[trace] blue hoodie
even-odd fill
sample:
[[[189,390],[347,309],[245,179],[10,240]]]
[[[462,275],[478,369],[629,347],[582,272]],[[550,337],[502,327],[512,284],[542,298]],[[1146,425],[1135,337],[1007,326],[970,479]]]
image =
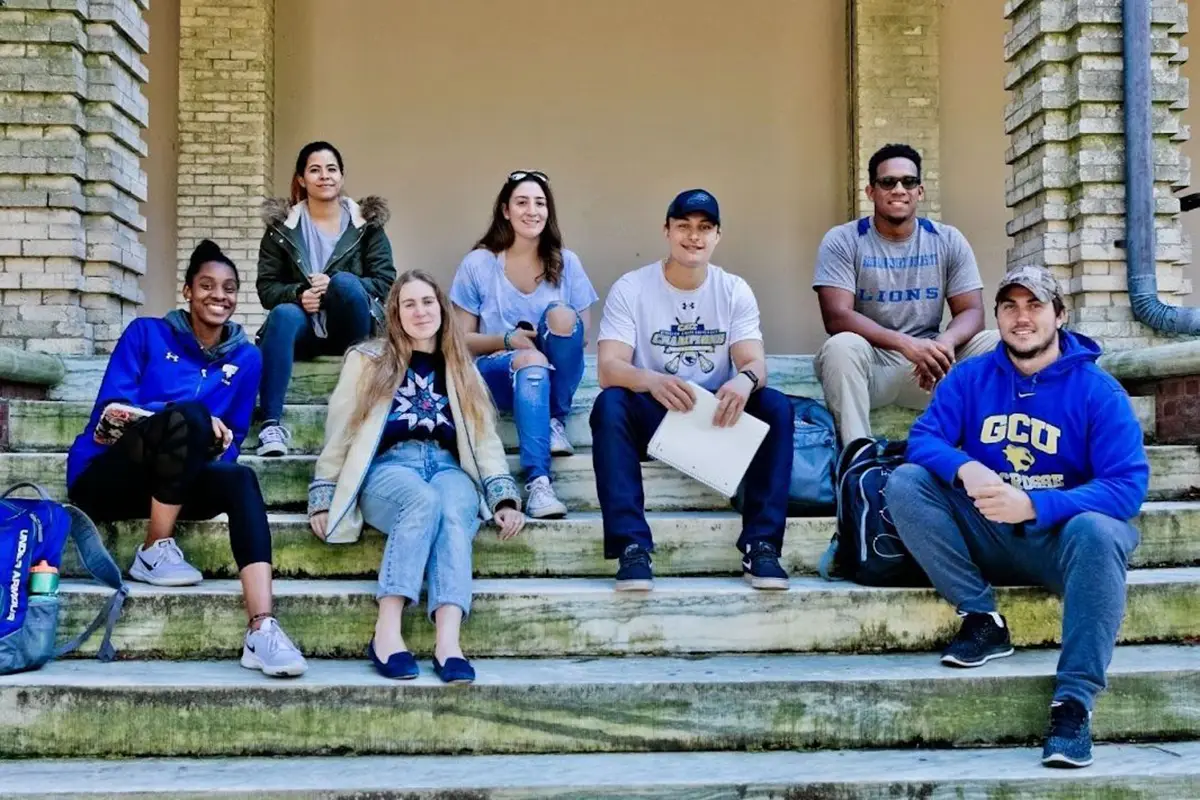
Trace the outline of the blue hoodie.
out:
[[[1037,518],[1026,525],[1033,530],[1058,527],[1080,513],[1091,511],[1126,521],[1136,515],[1148,492],[1149,468],[1142,442],[1142,432],[1123,387],[1095,363],[1101,352],[1097,344],[1081,334],[1060,332],[1061,357],[1028,378],[1016,370],[1003,346],[957,365],[939,385],[926,412],[914,423],[908,442],[907,458],[953,485],[961,465],[976,460],[1000,474],[1008,482],[1029,493]]]
[[[231,322],[227,323],[220,343],[211,350],[205,350],[194,335],[187,312],[176,309],[163,318],[139,318],[134,320],[122,334],[111,356],[88,424],[70,448],[67,465],[68,487],[106,447],[94,441],[93,432],[103,410],[111,402],[120,402],[157,412],[171,403],[198,401],[229,427],[233,435],[232,445],[221,457],[227,461],[235,461],[250,424],[262,368],[261,353],[247,338],[241,326]]]

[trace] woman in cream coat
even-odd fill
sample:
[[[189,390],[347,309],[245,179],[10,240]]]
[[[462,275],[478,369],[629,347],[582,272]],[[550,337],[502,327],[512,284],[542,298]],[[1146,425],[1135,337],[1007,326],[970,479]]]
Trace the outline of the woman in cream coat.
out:
[[[365,523],[388,535],[379,576],[379,613],[368,655],[376,669],[386,677],[408,679],[420,673],[414,655],[406,648],[401,631],[402,608],[417,601],[423,577],[428,577],[428,609],[437,629],[433,668],[445,682],[471,682],[475,675],[459,644],[460,625],[471,605],[472,541],[481,521],[481,510],[499,526],[502,539],[517,535],[524,524],[517,484],[509,472],[488,391],[474,366],[445,294],[430,275],[413,269],[394,283],[386,302],[387,336],[350,349],[329,405],[324,444],[309,492],[309,518],[314,534],[331,544],[357,540]]]

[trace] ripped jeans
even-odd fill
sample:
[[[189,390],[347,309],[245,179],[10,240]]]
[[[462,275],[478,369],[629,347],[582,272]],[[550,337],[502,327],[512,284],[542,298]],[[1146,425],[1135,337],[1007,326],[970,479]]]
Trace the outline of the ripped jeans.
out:
[[[550,418],[565,422],[584,371],[584,333],[582,320],[577,318],[573,332],[565,337],[549,331],[547,316],[552,308],[567,306],[555,302],[544,311],[537,327],[537,344],[550,366],[526,366],[513,375],[512,364],[517,351],[503,351],[479,357],[476,363],[499,410],[513,413],[519,439],[521,465],[527,482],[543,476],[550,477]]]

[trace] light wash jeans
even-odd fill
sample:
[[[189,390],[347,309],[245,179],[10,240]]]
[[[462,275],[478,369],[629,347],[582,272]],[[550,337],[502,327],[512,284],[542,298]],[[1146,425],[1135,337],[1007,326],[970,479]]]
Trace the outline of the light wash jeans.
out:
[[[380,569],[377,598],[400,596],[412,604],[418,601],[423,576],[427,579],[429,617],[440,605],[457,605],[468,615],[472,596],[472,542],[481,522],[479,515],[480,500],[476,485],[462,469],[454,455],[434,442],[414,440],[401,442],[376,457],[369,468],[358,500],[365,522],[388,536]]]
[[[552,308],[568,306],[561,303],[551,303],[543,313],[537,329],[537,346],[549,363],[549,367],[539,366],[524,367],[514,374],[511,369],[515,351],[505,351],[479,357],[476,363],[499,411],[513,412],[519,438],[520,462],[527,481],[550,474],[550,419],[554,418],[564,422],[571,410],[574,396],[584,373],[584,333],[582,320],[577,318],[574,330],[569,336],[554,334],[548,329],[547,316]]]
[[[890,512],[900,537],[941,595],[961,613],[985,613],[997,610],[992,585],[1041,585],[1063,598],[1062,644],[1054,700],[1076,699],[1089,709],[1106,685],[1106,669],[1110,663],[1125,609],[1127,560],[1138,544],[1138,532],[1126,522],[1093,512],[1078,514],[1057,529],[1020,531],[1015,525],[993,523],[982,516],[965,490],[949,486],[918,464],[904,464],[891,474],[886,488]]]

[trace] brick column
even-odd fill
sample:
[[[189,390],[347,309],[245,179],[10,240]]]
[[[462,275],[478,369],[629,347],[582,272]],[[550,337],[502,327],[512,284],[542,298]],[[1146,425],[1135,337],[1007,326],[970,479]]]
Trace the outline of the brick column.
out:
[[[0,344],[30,350],[71,354],[107,353],[141,301],[138,278],[145,270],[145,256],[137,236],[145,227],[136,205],[145,198],[146,179],[138,160],[146,151],[140,135],[148,119],[141,87],[148,76],[140,58],[147,50],[148,31],[141,15],[147,0],[9,0],[0,11],[0,229]]]
[[[940,205],[939,34],[940,0],[852,0],[850,8],[850,30],[854,156],[850,203],[851,215],[866,216],[874,211],[862,190],[866,183],[870,156],[886,143],[908,143],[921,153],[927,196],[921,213],[932,218],[940,217]]]
[[[258,209],[272,187],[273,149],[274,0],[181,0],[179,99],[178,227],[178,267],[180,278],[195,245],[203,238],[214,239],[236,262],[243,278],[237,318],[253,332],[265,320],[254,289],[258,248],[263,230]]]
[[[1006,84],[1011,93],[1005,128],[1011,139],[1007,201],[1014,214],[1006,229],[1014,240],[1007,257],[1009,269],[1028,263],[1049,265],[1069,289],[1072,327],[1102,340],[1107,350],[1130,349],[1162,340],[1133,319],[1127,294],[1124,252],[1116,243],[1124,237],[1123,86],[1121,7],[1120,0],[1008,0],[1004,10],[1011,27],[1005,42],[1005,57],[1012,67]],[[1153,0],[1153,78],[1156,185],[1158,286],[1162,300],[1175,303],[1191,289],[1183,277],[1183,267],[1190,258],[1179,220],[1179,205],[1172,192],[1190,181],[1190,169],[1177,144],[1188,137],[1178,112],[1187,105],[1187,86],[1177,67],[1187,57],[1179,38],[1186,29],[1186,5],[1178,0]]]

